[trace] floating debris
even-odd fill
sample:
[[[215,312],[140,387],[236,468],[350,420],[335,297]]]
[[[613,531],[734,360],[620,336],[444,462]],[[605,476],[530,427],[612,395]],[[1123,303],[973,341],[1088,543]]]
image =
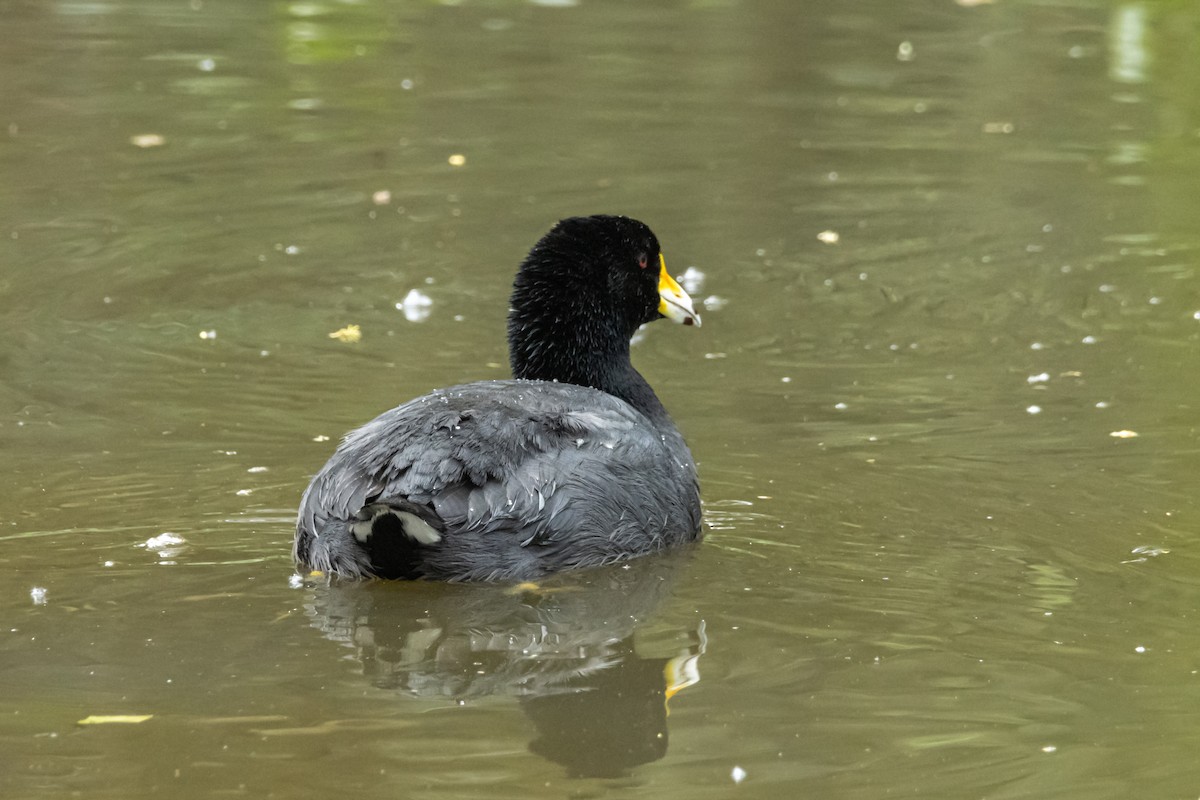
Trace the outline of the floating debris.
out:
[[[378,190],[372,194],[372,201],[374,205],[380,206],[390,204],[392,197],[390,190]]]
[[[162,146],[165,144],[165,137],[159,134],[148,133],[131,136],[130,142],[135,146],[143,149]]]
[[[78,721],[77,725],[120,724],[136,724],[144,722],[152,718],[152,714],[144,715],[90,715]]]
[[[1124,429],[1116,431],[1110,432],[1110,437],[1121,439],[1126,439],[1137,438],[1139,434],[1131,430]]]
[[[734,766],[731,772],[731,778],[735,784],[739,784],[743,782],[747,776],[747,772],[740,766]]]
[[[1169,549],[1148,545],[1141,545],[1136,547],[1132,548],[1131,553],[1137,557],[1125,560],[1119,563],[1125,564],[1144,563],[1150,558],[1171,553]]]
[[[362,337],[360,326],[356,324],[350,324],[338,330],[328,334],[328,337],[346,343],[351,343],[360,341]]]
[[[1035,375],[1031,375],[1027,377],[1027,383],[1032,385],[1033,384],[1043,383],[1050,380],[1050,375],[1046,372]]]
[[[1025,409],[1027,413],[1033,415],[1038,414],[1042,412],[1042,408],[1037,405],[1030,405]]]
[[[217,333],[215,329],[211,329],[209,330],[204,330],[199,332],[199,338],[203,340],[213,340],[217,337]]]
[[[330,440],[330,436],[322,434],[313,437],[311,441],[318,442],[325,442]]]
[[[456,167],[464,166],[466,162],[466,157],[462,154],[453,154],[449,156],[448,161],[449,165]]]
[[[47,601],[47,589],[43,587],[32,587],[30,591],[31,599],[34,605],[46,605]]]
[[[826,230],[817,234],[817,239],[823,243],[831,245],[839,243],[840,239],[840,235],[836,232],[831,230]]]

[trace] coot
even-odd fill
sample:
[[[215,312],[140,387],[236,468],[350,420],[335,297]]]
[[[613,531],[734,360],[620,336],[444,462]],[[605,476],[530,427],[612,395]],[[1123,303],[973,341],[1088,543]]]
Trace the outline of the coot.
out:
[[[700,535],[701,515],[696,468],[687,446],[658,397],[630,362],[630,339],[640,325],[664,317],[686,325],[701,324],[688,295],[667,272],[657,238],[645,224],[627,217],[601,215],[561,220],[534,246],[516,273],[508,320],[508,341],[513,380],[484,381],[438,390],[392,409],[349,434],[306,490],[300,507],[293,553],[299,567],[347,577],[452,580],[527,580],[562,570],[612,563],[696,540]]]

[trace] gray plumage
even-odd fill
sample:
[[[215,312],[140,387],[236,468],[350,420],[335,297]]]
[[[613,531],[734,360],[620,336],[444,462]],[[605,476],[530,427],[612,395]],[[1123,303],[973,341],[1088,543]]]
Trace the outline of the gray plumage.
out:
[[[699,324],[688,298],[662,268],[658,278],[659,243],[644,224],[618,216],[565,219],[535,246],[517,274],[509,320],[509,342],[515,380],[480,382],[439,390],[396,407],[347,435],[302,498],[294,549],[297,565],[342,576],[453,580],[510,580],[535,578],[556,571],[610,563],[692,541],[700,534],[700,507],[696,469],[686,444],[653,391],[629,362],[629,338],[639,325],[667,314],[686,324]]]
[[[661,432],[629,404],[596,389],[537,381],[494,381],[442,389],[391,410],[350,434],[309,488],[302,501],[300,528],[317,534],[297,541],[297,561],[339,575],[474,580],[534,578],[556,570],[605,564],[693,540],[700,527],[697,475],[690,454],[676,430]],[[377,546],[420,552],[419,565],[372,564],[372,550],[344,533],[349,519],[371,503],[419,513],[444,535],[435,545],[414,545],[398,530],[377,529],[368,540]]]

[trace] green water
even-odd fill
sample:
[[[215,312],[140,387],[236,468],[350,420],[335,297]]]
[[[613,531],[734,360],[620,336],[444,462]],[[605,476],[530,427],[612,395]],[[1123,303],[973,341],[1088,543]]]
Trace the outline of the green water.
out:
[[[1200,795],[1200,607],[1198,390],[1200,315],[1200,13],[1191,3],[718,0],[619,2],[0,2],[0,449],[5,489],[0,498],[0,793],[6,798],[277,797],[568,798],[1193,798]],[[542,593],[429,585],[326,586],[293,576],[289,551],[298,496],[346,429],[439,385],[506,375],[503,326],[513,267],[556,218],[595,211],[632,214],[656,229],[673,273],[694,267],[704,327],[650,326],[633,355],[686,434],[700,466],[709,536],[695,552],[556,581]],[[414,289],[430,298],[428,318],[412,322],[396,307]],[[153,715],[142,723],[78,725],[88,715]],[[362,328],[357,344],[327,336],[350,323]]]

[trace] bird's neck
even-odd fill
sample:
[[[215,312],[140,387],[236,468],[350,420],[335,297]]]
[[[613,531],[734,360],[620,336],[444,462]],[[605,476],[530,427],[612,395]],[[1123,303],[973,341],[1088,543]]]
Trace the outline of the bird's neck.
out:
[[[520,379],[554,381],[596,388],[623,400],[641,412],[657,426],[671,425],[669,416],[652,388],[631,363],[629,340],[620,334],[589,341],[571,335],[539,336],[532,334],[529,326],[519,329],[509,326],[510,363],[514,377]]]

